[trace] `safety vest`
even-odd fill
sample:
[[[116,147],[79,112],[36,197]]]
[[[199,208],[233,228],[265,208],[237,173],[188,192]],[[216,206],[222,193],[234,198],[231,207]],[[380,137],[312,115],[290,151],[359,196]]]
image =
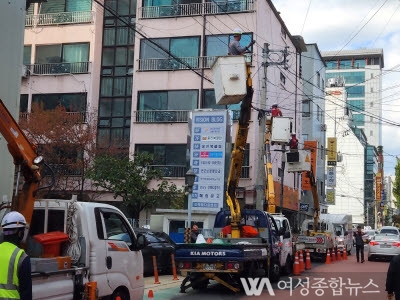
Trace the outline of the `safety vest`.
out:
[[[19,282],[18,275],[18,263],[20,258],[24,251],[13,244],[8,242],[4,242],[0,244],[0,299],[20,299],[20,295],[18,291]]]

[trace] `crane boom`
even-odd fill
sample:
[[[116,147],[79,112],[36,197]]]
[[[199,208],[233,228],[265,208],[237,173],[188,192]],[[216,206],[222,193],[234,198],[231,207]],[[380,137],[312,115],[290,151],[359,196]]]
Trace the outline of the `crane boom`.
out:
[[[251,113],[251,105],[253,94],[251,75],[249,63],[246,67],[247,73],[247,93],[242,102],[234,147],[232,151],[231,158],[230,167],[227,184],[226,200],[231,212],[232,238],[240,238],[240,232],[239,225],[241,221],[241,214],[240,205],[236,195],[236,189],[238,185],[242,169],[249,128],[249,125]]]
[[[318,196],[317,185],[316,187],[315,177],[311,166],[311,169],[308,173],[307,171],[307,176],[309,177],[311,188],[314,204],[314,231],[317,231],[319,221],[320,213],[320,206]]]
[[[25,180],[22,190],[13,197],[11,209],[19,212],[24,215],[27,223],[31,223],[35,198],[35,194],[41,180],[40,165],[43,157],[37,156],[36,152],[37,146],[30,142],[17,123],[5,106],[2,100],[0,100],[0,132],[6,140],[9,152],[13,157],[15,165],[19,166],[19,172],[22,172]]]
[[[265,165],[265,171],[266,175],[267,183],[265,187],[265,196],[268,203],[268,206],[267,211],[270,213],[276,213],[275,193],[274,188],[274,184],[272,170],[272,164],[270,148],[271,136],[271,131],[272,119],[267,117],[266,124],[265,149],[264,161]]]

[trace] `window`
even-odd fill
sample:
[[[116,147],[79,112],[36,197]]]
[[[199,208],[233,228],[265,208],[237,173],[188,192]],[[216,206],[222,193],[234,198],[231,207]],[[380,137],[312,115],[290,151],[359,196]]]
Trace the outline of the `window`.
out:
[[[305,117],[310,117],[310,112],[311,106],[310,108],[311,102],[310,100],[303,100],[302,103],[302,116]]]
[[[19,112],[22,113],[27,113],[28,111],[28,94],[21,94],[20,97],[20,107]]]
[[[218,105],[216,102],[215,95],[215,91],[210,89],[211,90],[204,90],[203,93],[201,108],[221,109],[228,109],[234,112],[234,120],[235,118],[236,120],[235,115],[237,115],[240,110],[241,102],[237,104],[227,105]]]
[[[348,69],[352,67],[352,61],[350,60],[341,60],[340,63],[340,67],[338,68],[343,69]]]
[[[366,64],[366,60],[364,59],[360,59],[358,60],[354,60],[354,68],[364,68]]]
[[[317,83],[318,89],[320,86],[321,76],[319,71],[318,73],[317,71]]]
[[[77,43],[75,44],[66,44],[44,45],[36,47],[36,51],[35,64],[43,65],[48,63],[50,74],[59,73],[88,73],[89,49],[89,43]],[[36,66],[35,73],[40,72],[40,70],[44,70],[40,66]]]
[[[321,79],[322,84],[321,82],[322,89],[323,88],[325,88],[325,83],[324,79]]]
[[[346,89],[348,96],[348,98],[364,98],[365,96],[365,86],[361,86],[357,85],[355,86],[347,87]]]
[[[281,35],[285,40],[286,38],[287,34],[286,36],[286,31],[284,27],[282,25],[281,28]]]
[[[322,115],[323,113],[320,107],[319,106],[318,104],[317,106],[317,120],[322,121]]]
[[[326,62],[327,68],[328,69],[337,69],[338,64],[337,61],[328,61]]]
[[[140,54],[140,60],[154,60],[157,65],[157,69],[161,70],[182,69],[188,68],[186,66],[176,60],[174,60],[172,56],[179,57],[187,64],[194,68],[198,67],[198,59],[200,52],[200,37],[179,37],[175,38],[165,38],[151,39],[151,41],[142,39],[141,41]],[[160,48],[154,45],[154,43],[161,46],[161,47],[169,52],[166,52]],[[139,68],[144,69],[143,65]]]
[[[280,81],[282,85],[285,85],[286,79],[286,78],[282,72],[280,74]]]
[[[373,108],[374,104],[371,100],[370,105],[371,108],[372,106]]]
[[[33,47],[29,46],[24,46],[23,55],[23,64],[26,65],[30,65],[31,63],[31,48]]]
[[[179,90],[177,91],[163,91],[155,92],[151,91],[147,92],[139,92],[138,110],[142,111],[147,110],[192,110],[197,108],[198,96],[198,90]]]
[[[85,93],[73,93],[69,94],[36,94],[32,95],[32,103],[36,103],[43,106],[44,110],[51,110],[55,109],[58,105],[62,105],[66,110],[68,112],[79,112],[83,113],[86,112],[87,94]]]
[[[373,136],[373,130],[370,130],[370,136]]]
[[[374,91],[372,86],[370,89],[370,93],[373,93]]]
[[[125,241],[131,249],[134,244],[134,237],[129,225],[125,221],[120,214],[117,213],[112,210],[95,208],[96,221],[99,239],[116,240]],[[104,232],[103,232],[100,219],[102,219],[104,223]]]
[[[228,51],[228,47],[229,43],[233,40],[233,35],[214,35],[210,36],[206,36],[206,56],[210,57],[227,55]],[[253,35],[250,33],[243,33],[241,37],[240,43],[242,47],[249,45],[253,38]]]
[[[365,81],[365,72],[355,71],[347,71],[345,72],[340,72],[340,74],[344,79],[346,84],[358,84]],[[327,74],[326,75],[326,80],[337,77],[337,73],[329,73]]]
[[[247,142],[246,147],[244,153],[244,157],[242,167],[241,178],[250,178],[250,144],[248,143]],[[232,144],[232,152],[234,148],[234,144]]]
[[[90,11],[91,9],[91,0],[50,0],[52,1],[42,2],[41,4],[41,8],[40,13],[42,14],[53,13],[63,12],[84,11]]]

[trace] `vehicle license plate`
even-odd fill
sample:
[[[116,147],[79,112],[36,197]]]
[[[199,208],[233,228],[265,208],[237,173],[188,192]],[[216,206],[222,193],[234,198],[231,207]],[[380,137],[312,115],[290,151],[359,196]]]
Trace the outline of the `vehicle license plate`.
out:
[[[391,245],[389,244],[384,244],[380,245],[380,248],[391,248]]]
[[[209,264],[205,263],[204,265],[203,263],[203,269],[206,270],[216,270],[216,264]]]

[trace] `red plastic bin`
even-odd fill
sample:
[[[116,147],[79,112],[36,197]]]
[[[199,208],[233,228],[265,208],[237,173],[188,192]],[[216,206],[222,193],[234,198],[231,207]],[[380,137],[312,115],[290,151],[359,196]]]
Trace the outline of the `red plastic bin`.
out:
[[[60,256],[60,253],[61,243],[68,241],[69,237],[66,233],[58,231],[54,231],[56,232],[52,232],[40,234],[34,236],[34,239],[38,242],[43,246],[43,253],[42,257],[47,258]]]

